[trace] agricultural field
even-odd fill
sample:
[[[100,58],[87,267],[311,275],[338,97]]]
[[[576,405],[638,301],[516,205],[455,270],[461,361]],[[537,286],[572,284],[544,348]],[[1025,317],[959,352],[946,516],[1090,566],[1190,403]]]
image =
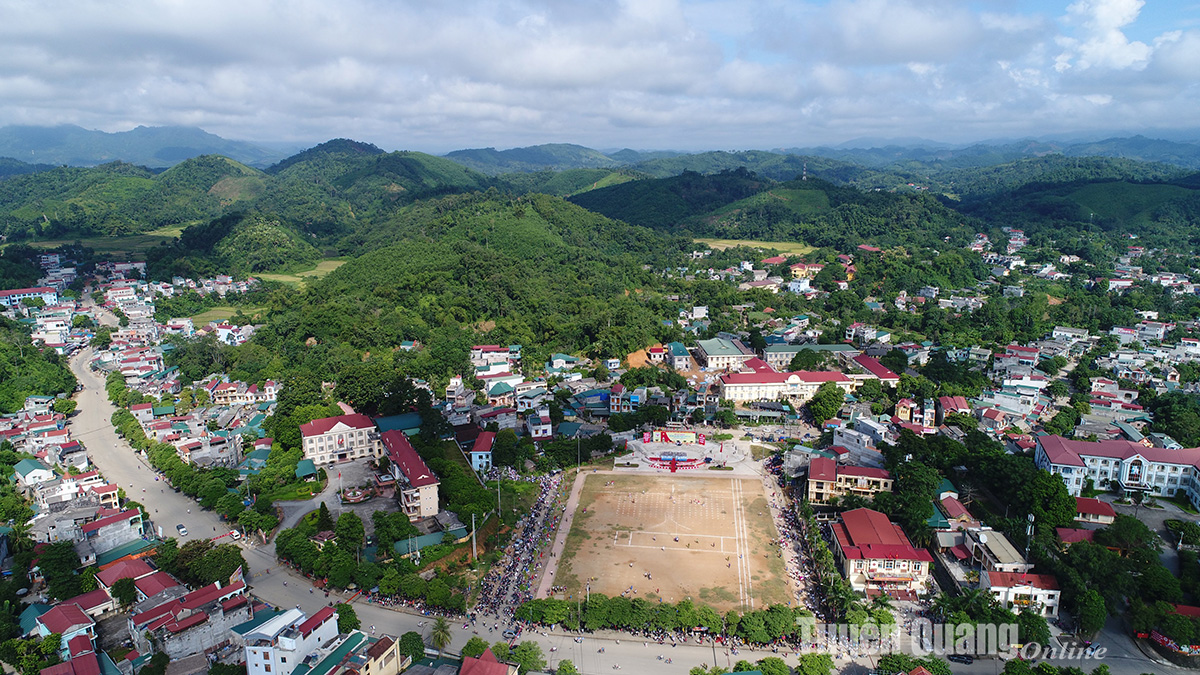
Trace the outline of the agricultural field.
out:
[[[327,275],[345,263],[346,259],[331,259],[319,261],[314,269],[292,273],[261,273],[254,275],[262,280],[274,281],[291,285],[302,286],[309,280],[319,279]]]
[[[723,250],[740,246],[775,250],[786,256],[798,256],[814,251],[815,247],[797,242],[771,242],[751,240],[704,238],[694,238],[695,242],[705,244],[716,250]]]

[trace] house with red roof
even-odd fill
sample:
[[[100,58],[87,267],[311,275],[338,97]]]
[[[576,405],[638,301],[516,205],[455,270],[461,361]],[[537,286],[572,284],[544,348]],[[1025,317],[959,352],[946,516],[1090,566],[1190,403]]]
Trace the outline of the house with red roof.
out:
[[[285,610],[260,623],[244,627],[239,627],[237,632],[245,646],[245,661],[248,675],[288,675],[301,666],[307,657],[321,649],[326,648],[338,637],[337,614],[333,607],[326,606],[310,617],[298,608]]]
[[[1080,497],[1075,497],[1077,514],[1075,519],[1080,522],[1092,524],[1100,524],[1105,525],[1112,524],[1115,520],[1116,512],[1112,505],[1099,499]]]
[[[464,657],[459,670],[459,675],[517,675],[519,671],[518,665],[500,662],[489,647],[478,657]]]
[[[1033,612],[1051,620],[1057,618],[1061,592],[1056,576],[1043,574],[983,571],[980,576],[980,589],[992,594],[1002,606],[1016,613]]]
[[[391,470],[394,477],[398,499],[402,510],[412,521],[436,516],[438,512],[438,487],[440,483],[437,477],[421,458],[402,431],[393,430],[382,433],[381,440],[391,464]]]
[[[843,513],[841,521],[832,525],[835,557],[842,567],[843,574],[856,592],[865,590],[921,592],[927,588],[932,570],[933,558],[927,550],[914,548],[900,526],[890,521],[885,514],[870,509],[860,508]]]
[[[36,619],[36,632],[42,638],[56,633],[61,635],[60,656],[65,659],[70,655],[69,644],[72,639],[82,636],[90,642],[95,639],[95,622],[77,604],[64,602],[54,607]]]
[[[809,503],[817,505],[825,505],[838,498],[849,495],[871,498],[879,492],[892,492],[893,479],[888,471],[882,469],[857,466],[840,466],[833,459],[822,457],[814,457],[810,463],[807,481],[807,496]]]
[[[466,452],[466,454],[474,471],[481,473],[487,472],[493,464],[492,455],[492,449],[495,438],[495,432],[479,432],[474,442]],[[479,427],[473,427],[475,430]]]
[[[174,660],[208,652],[229,640],[231,628],[252,619],[251,603],[246,593],[247,587],[244,581],[238,580],[224,585],[216,582],[178,597],[171,593],[162,593],[136,605],[128,619],[129,632],[134,641],[135,648],[143,653],[163,651]]]
[[[102,589],[109,590],[119,580],[123,578],[131,578],[135,580],[152,575],[156,570],[144,560],[139,558],[121,560],[101,571],[96,573],[96,579]]]
[[[1094,543],[1095,530],[1078,528],[1055,528],[1056,535],[1064,548],[1068,548],[1072,544],[1084,541]]]
[[[883,386],[896,387],[899,383],[899,376],[895,373],[883,365],[876,359],[863,354],[859,354],[850,359],[853,364],[866,372],[870,378],[878,379]]]
[[[360,459],[378,457],[382,452],[378,431],[373,421],[366,415],[355,413],[333,417],[318,419],[300,426],[304,454],[304,458],[312,460],[316,466],[327,466],[335,463]]]

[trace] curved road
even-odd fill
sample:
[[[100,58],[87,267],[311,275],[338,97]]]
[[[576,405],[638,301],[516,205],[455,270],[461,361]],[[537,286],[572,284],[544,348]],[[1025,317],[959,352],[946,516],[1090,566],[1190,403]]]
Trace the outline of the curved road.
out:
[[[165,487],[152,471],[115,432],[109,421],[115,408],[106,398],[103,379],[87,366],[95,350],[89,348],[76,354],[68,363],[84,389],[77,397],[79,407],[70,422],[73,437],[86,445],[91,462],[110,480],[120,485],[132,499],[142,502],[156,525],[162,527],[164,536],[174,536],[182,540],[223,535],[229,530],[214,513],[201,509],[194,501]],[[768,656],[785,656],[766,650],[743,650],[735,657],[709,645],[645,645],[642,641],[613,632],[587,636],[582,643],[575,643],[573,634],[550,633],[545,636],[529,631],[521,639],[538,641],[550,668],[566,657],[572,660],[581,672],[596,675],[615,672],[614,665],[620,665],[623,672],[684,672],[699,664],[731,666],[738,659],[756,660]],[[244,555],[251,571],[250,586],[255,596],[278,607],[298,606],[311,615],[327,602],[344,600],[346,594],[314,592],[305,579],[276,564],[273,543],[257,544],[243,540]],[[415,612],[388,609],[360,601],[354,605],[364,630],[399,635],[410,630],[420,632],[428,639],[430,620]],[[1151,663],[1125,637],[1123,645],[1104,639],[1119,652],[1105,661],[1114,675],[1134,675],[1150,671],[1182,670],[1165,664]],[[484,627],[477,633],[459,623],[451,622],[453,639],[448,651],[456,654],[475,633],[490,643],[503,639],[499,631],[489,633]],[[1000,667],[996,660],[981,660],[970,666],[955,665],[954,673],[996,673]],[[850,673],[864,673],[873,664],[862,658],[856,667],[847,660],[838,660],[838,667]],[[178,537],[174,527],[182,523],[189,531],[189,537]],[[671,666],[657,660],[659,654],[673,658]],[[116,324],[110,315],[101,315],[104,324]],[[795,665],[795,657],[785,657],[789,665]]]

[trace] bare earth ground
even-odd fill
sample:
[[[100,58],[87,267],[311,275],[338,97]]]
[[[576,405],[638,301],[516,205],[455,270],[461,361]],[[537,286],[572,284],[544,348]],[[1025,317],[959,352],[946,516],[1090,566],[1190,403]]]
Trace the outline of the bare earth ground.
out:
[[[770,514],[760,481],[732,478],[588,474],[554,581],[571,595],[583,590],[585,581],[591,581],[591,590],[613,596],[625,593],[634,597],[677,602],[687,597],[720,610],[761,608],[790,600],[790,592],[778,546],[771,543],[779,537]]]

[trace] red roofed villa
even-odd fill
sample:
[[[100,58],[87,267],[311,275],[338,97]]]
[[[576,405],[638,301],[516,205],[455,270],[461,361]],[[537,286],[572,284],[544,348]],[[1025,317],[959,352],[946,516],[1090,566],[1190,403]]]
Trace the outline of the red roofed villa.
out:
[[[835,556],[842,565],[844,575],[855,591],[872,589],[879,591],[922,592],[928,587],[933,560],[928,551],[914,547],[898,525],[891,522],[884,513],[861,507],[844,513],[841,521],[833,524]]]

